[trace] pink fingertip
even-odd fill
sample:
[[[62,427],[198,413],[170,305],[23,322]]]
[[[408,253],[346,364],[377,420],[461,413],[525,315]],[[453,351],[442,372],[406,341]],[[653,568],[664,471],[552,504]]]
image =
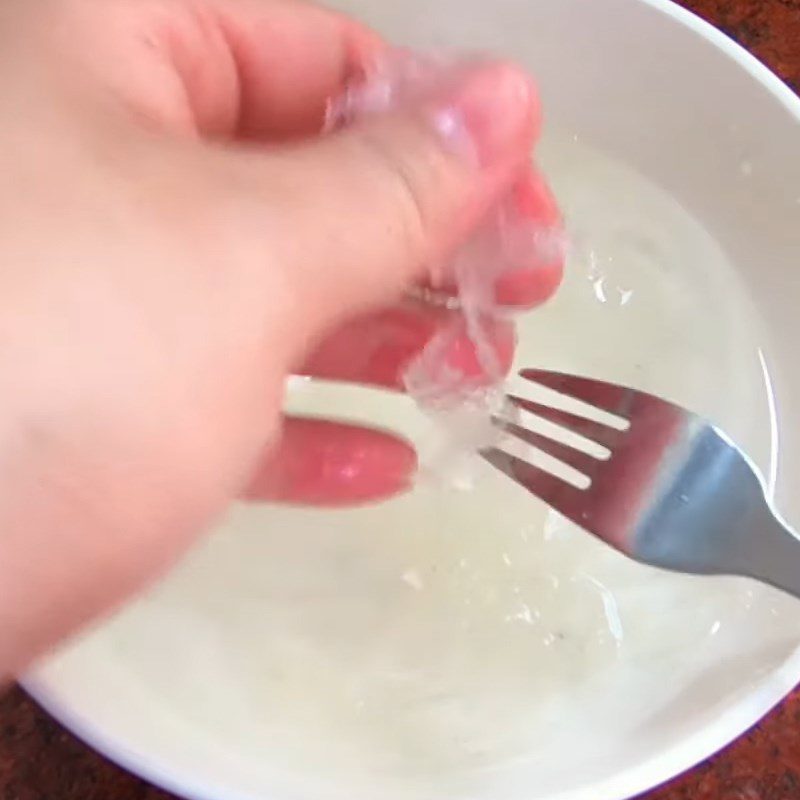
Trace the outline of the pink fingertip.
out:
[[[307,505],[338,506],[356,505],[387,498],[407,490],[410,486],[417,467],[417,456],[410,444],[385,432],[321,420],[293,420],[288,420],[284,437],[276,451],[262,464],[242,497],[249,501],[276,501]]]
[[[495,287],[495,299],[499,305],[523,309],[536,307],[551,298],[557,290],[563,278],[563,263],[559,261],[551,264],[513,271],[501,276],[498,280]]]
[[[562,227],[562,216],[556,199],[541,173],[531,167],[515,185],[512,191],[512,202],[520,216],[545,229],[558,228]]]

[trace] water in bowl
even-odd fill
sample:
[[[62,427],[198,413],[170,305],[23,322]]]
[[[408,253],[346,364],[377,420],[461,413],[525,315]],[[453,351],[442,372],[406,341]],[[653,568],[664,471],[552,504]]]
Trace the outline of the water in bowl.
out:
[[[737,579],[700,579],[662,573],[628,562],[564,520],[488,466],[480,466],[475,488],[464,492],[424,478],[411,494],[380,506],[333,512],[241,505],[174,575],[95,636],[107,658],[120,661],[140,690],[242,760],[274,765],[304,798],[325,787],[325,796],[402,798],[471,796],[489,787],[497,798],[517,796],[513,778],[563,749],[562,730],[576,759],[613,762],[620,739],[635,751],[644,703],[655,731],[659,713],[681,692],[701,690],[722,708],[742,680],[728,665],[744,658],[742,630],[792,608],[774,591]],[[746,447],[771,479],[777,432],[770,402],[767,342],[734,268],[708,232],[669,195],[622,164],[564,135],[553,135],[542,147],[541,160],[565,211],[572,244],[565,285],[554,302],[523,320],[517,363],[601,376],[661,394],[711,417]],[[424,450],[436,432],[407,399],[361,388],[295,381],[289,394],[292,409],[373,422],[405,433]],[[536,789],[543,796],[559,787],[557,774]],[[787,612],[786,636],[797,635],[797,625]]]

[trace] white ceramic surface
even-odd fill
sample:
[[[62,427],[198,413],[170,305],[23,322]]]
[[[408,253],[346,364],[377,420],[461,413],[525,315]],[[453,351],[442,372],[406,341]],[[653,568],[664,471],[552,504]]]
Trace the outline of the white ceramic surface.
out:
[[[758,355],[769,375],[765,402],[731,416],[728,424],[745,438],[763,428],[761,463],[773,482],[778,505],[789,519],[800,523],[800,496],[793,488],[800,471],[800,425],[794,412],[800,403],[800,377],[792,350],[800,335],[800,269],[800,101],[766,69],[721,34],[674,5],[658,0],[347,0],[341,3],[398,41],[421,46],[466,47],[504,53],[527,64],[540,81],[549,125],[627,164],[667,191],[707,229],[739,276],[765,328]],[[665,664],[675,658],[675,672],[660,674],[653,662],[628,662],[594,682],[586,680],[561,702],[549,740],[540,744],[542,758],[492,785],[438,792],[409,788],[382,796],[427,800],[443,797],[502,800],[620,800],[660,783],[709,755],[744,731],[800,680],[800,608],[784,597],[768,595],[753,618],[726,620],[728,639],[703,655],[664,653]],[[198,800],[325,800],[363,795],[344,784],[338,786],[309,764],[301,780],[291,769],[277,770],[267,751],[249,745],[230,704],[202,706],[208,717],[186,714],[186,707],[151,689],[131,629],[110,624],[69,649],[27,679],[26,686],[40,702],[81,737],[120,764],[177,793]],[[181,662],[153,653],[148,666],[165,671],[176,669],[175,685],[181,687]],[[681,392],[654,368],[648,384],[681,399]],[[610,377],[625,374],[610,355],[599,370]],[[543,353],[524,341],[525,357],[548,361]],[[148,611],[153,627],[161,623],[158,599]],[[726,410],[709,399],[709,414]],[[219,687],[207,685],[204,693],[212,697]]]

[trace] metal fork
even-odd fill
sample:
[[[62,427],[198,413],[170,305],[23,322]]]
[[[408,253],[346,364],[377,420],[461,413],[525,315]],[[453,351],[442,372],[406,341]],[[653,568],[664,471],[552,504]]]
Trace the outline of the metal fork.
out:
[[[665,400],[637,390],[595,380],[531,368],[520,373],[522,377],[626,421],[624,429],[545,404],[509,395],[514,405],[605,448],[611,454],[599,457],[507,420],[495,420],[506,431],[582,474],[590,483],[582,489],[562,477],[496,447],[482,452],[483,458],[567,518],[631,558],[653,566],[686,573],[752,576],[800,598],[800,538],[781,518],[765,495],[764,480],[752,462],[724,433],[703,418]]]

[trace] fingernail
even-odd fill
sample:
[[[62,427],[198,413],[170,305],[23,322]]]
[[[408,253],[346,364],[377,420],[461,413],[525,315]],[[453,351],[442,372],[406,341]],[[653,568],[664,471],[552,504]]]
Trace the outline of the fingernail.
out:
[[[489,167],[515,154],[516,150],[531,147],[536,125],[537,107],[534,90],[530,81],[522,71],[508,64],[496,63],[471,70],[461,81],[457,89],[437,111],[433,120],[439,134],[459,153],[474,158],[481,167]]]
[[[338,451],[330,449],[321,458],[315,478],[315,491],[318,502],[330,504],[349,504],[372,501],[398,494],[410,486],[417,466],[416,453],[410,445],[399,439],[395,439],[383,434],[365,430],[361,436],[354,434],[348,443]]]
[[[242,499],[251,502],[275,501],[322,506],[343,506],[378,501],[401,493],[411,487],[417,467],[417,456],[412,446],[403,440],[377,430],[345,426],[331,428],[332,423],[304,420],[301,428],[295,428],[295,434],[302,433],[302,438],[296,435],[285,441],[276,452],[271,452],[242,494]]]
[[[553,193],[540,172],[531,166],[519,181],[514,185],[511,195],[513,210],[524,220],[534,223],[542,228],[556,228],[561,226],[562,220],[560,209]]]
[[[528,268],[524,267],[503,275],[499,278],[495,288],[495,298],[498,305],[520,309],[536,307],[550,298],[556,291],[561,282],[563,275],[563,261],[558,260],[541,264]]]

